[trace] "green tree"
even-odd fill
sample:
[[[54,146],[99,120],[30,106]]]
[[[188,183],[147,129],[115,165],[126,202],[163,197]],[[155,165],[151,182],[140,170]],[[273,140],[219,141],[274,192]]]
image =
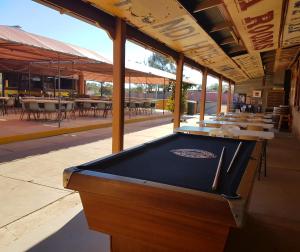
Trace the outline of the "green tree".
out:
[[[218,83],[214,83],[208,86],[207,87],[207,91],[217,91],[218,89],[219,84]]]
[[[176,67],[174,62],[168,58],[158,53],[153,52],[151,56],[148,59],[148,65],[151,67],[165,71],[171,73],[175,74],[176,72]]]
[[[167,110],[174,112],[175,98],[175,81],[170,81],[167,91],[171,92],[171,96],[168,98],[167,105]],[[180,114],[183,114],[185,110],[186,106],[186,102],[187,92],[193,85],[194,84],[191,84],[183,82],[182,85],[181,95]]]

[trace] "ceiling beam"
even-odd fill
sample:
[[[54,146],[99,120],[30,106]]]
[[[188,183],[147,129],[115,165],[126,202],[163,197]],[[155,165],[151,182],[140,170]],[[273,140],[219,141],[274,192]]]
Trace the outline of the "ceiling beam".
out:
[[[233,25],[231,23],[227,22],[221,22],[223,23],[219,23],[215,25],[212,27],[211,28],[209,31],[209,33],[212,33],[220,31],[226,29],[231,29]]]
[[[58,11],[61,11],[61,9],[68,10],[66,13],[70,15],[90,23],[96,26],[100,26],[110,34],[111,38],[114,38],[115,29],[114,26],[116,18],[93,6],[82,1],[78,0],[71,0],[73,1],[65,0],[33,0],[45,5]],[[127,34],[126,35],[128,39],[166,55],[170,56],[175,59],[178,59],[178,52],[170,48],[164,44],[149,36],[135,28],[127,24],[126,30]]]
[[[232,43],[236,44],[236,40],[232,37],[229,37],[225,39],[220,42],[219,45],[221,45],[234,44]]]
[[[246,51],[246,49],[247,48],[238,46],[236,47],[231,49],[226,52],[229,54],[229,55],[240,52]]]
[[[195,13],[205,10],[215,7],[216,7],[223,4],[223,0],[205,0],[200,3],[196,4],[195,9],[194,7],[193,13]]]
[[[67,14],[99,27],[99,26],[106,30],[114,39],[114,26],[116,18],[95,7],[91,5],[86,2],[79,0],[33,0],[34,1],[40,3],[58,11],[64,10]],[[127,24],[126,29],[126,38],[153,50],[159,52],[163,54],[171,57],[176,60],[179,58],[179,52],[174,50],[163,43],[140,31],[138,29]],[[222,0],[206,0],[202,2],[204,8],[206,8],[210,5],[212,7],[217,6],[224,3]],[[191,59],[185,57],[185,61],[189,64],[193,64],[196,68],[200,70],[205,68],[205,67],[195,62]],[[214,75],[219,76],[220,74],[208,68],[208,72]]]

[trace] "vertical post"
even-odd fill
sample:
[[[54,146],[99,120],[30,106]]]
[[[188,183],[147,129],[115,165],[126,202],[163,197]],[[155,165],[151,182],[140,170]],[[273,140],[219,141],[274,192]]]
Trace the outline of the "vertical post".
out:
[[[219,78],[218,92],[217,97],[217,113],[218,115],[221,111],[222,99],[222,86],[223,78],[221,75]]]
[[[131,102],[131,74],[129,74],[129,89],[128,93],[129,99],[129,106],[128,104],[129,110],[129,118],[131,118],[131,104],[130,106]]]
[[[60,59],[58,59],[58,125],[60,129],[61,123],[61,78]]]
[[[225,111],[229,112],[231,108],[232,95],[231,84],[232,84],[231,81],[230,79],[229,84],[227,96],[227,110]]]
[[[165,112],[165,79],[164,77],[163,88],[163,116]]]
[[[126,27],[126,23],[122,20],[120,18],[116,18],[115,29],[115,35],[113,39],[113,92],[113,111],[112,132],[112,152],[116,153],[123,150],[124,134],[124,104],[125,82],[125,55]]]
[[[30,64],[29,62],[28,69],[28,85],[29,97],[31,94],[31,70],[30,72],[31,68],[30,70]]]
[[[84,76],[81,72],[79,75],[78,86],[78,93],[79,95],[83,95],[85,93],[84,90],[84,84],[85,86],[84,80]]]
[[[173,127],[176,128],[180,127],[180,119],[181,101],[182,83],[183,68],[184,60],[184,56],[182,53],[179,55],[179,59],[177,60],[176,79],[175,89],[174,108],[174,123]]]
[[[202,88],[201,92],[200,109],[200,121],[203,121],[204,120],[205,112],[206,95],[207,78],[207,69],[206,67],[202,73]]]

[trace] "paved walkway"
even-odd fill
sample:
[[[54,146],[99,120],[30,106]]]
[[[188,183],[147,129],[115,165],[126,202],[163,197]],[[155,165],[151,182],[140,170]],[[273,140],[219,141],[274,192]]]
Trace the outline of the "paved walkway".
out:
[[[80,164],[111,153],[111,130],[107,128],[67,135],[4,145],[0,146],[0,178],[0,251],[58,251],[75,251],[109,251],[109,237],[101,233],[90,231],[87,226],[78,194],[62,188],[62,172],[64,168]],[[300,170],[299,163],[300,143],[286,134],[282,134],[278,138],[271,141],[268,151],[268,177],[255,182],[253,195],[250,206],[250,217],[245,229],[232,233],[226,251],[300,251],[299,239],[300,235],[299,192]],[[170,119],[163,119],[126,125],[125,148],[140,144],[171,133],[173,125],[170,123]]]
[[[34,251],[109,251],[109,241],[108,236],[88,230],[78,194],[63,188],[62,183],[62,173],[65,168],[93,160],[111,153],[111,128],[95,130],[35,140],[4,145],[0,145],[0,172],[0,251],[23,251],[27,250]],[[125,125],[126,134],[124,139],[125,149],[171,133],[172,133],[172,125],[169,118]]]
[[[25,115],[23,120],[20,120],[20,114],[19,110],[16,114],[12,112],[5,116],[0,115],[0,140],[2,136],[3,137],[42,132],[58,129],[58,123],[55,119],[48,120],[44,120],[41,114],[41,120],[36,120],[32,119],[27,121],[27,115]],[[61,121],[61,129],[79,128],[91,125],[106,125],[112,123],[112,117],[110,113],[106,119],[101,116],[94,117],[92,113],[87,116],[79,116],[76,112],[76,119],[72,118],[68,118]],[[171,113],[169,111],[165,111],[163,115],[162,110],[153,110],[153,114],[149,114],[141,113],[136,116],[133,112],[131,116],[126,110],[125,116],[125,120],[137,120],[145,118],[154,117],[167,116],[171,116]]]

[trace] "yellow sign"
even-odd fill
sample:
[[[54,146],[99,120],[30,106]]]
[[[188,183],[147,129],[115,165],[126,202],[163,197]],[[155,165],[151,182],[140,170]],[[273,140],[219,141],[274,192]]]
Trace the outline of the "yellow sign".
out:
[[[219,73],[237,82],[248,79],[247,76],[219,46],[199,25],[192,15],[176,0],[109,0],[105,1],[95,0],[89,0],[93,5],[111,14],[119,17],[125,20],[145,33],[164,43],[176,51],[184,52],[185,55],[199,63],[210,68]]]
[[[253,53],[251,54],[247,54],[239,56],[233,57],[233,59],[247,74],[251,79],[262,77],[264,74],[263,66],[262,65],[261,58],[259,53]]]
[[[292,62],[295,58],[298,53],[299,49],[299,47],[293,47],[289,48],[277,49],[276,54],[275,62],[275,66],[274,67],[275,71],[282,69],[287,69]]]
[[[258,52],[267,51],[278,48],[278,42],[281,18],[282,6],[282,0],[223,0],[243,41],[245,45],[249,52]]]
[[[300,44],[300,0],[290,0],[289,3],[285,22],[284,27],[282,45],[284,47],[288,47]]]

